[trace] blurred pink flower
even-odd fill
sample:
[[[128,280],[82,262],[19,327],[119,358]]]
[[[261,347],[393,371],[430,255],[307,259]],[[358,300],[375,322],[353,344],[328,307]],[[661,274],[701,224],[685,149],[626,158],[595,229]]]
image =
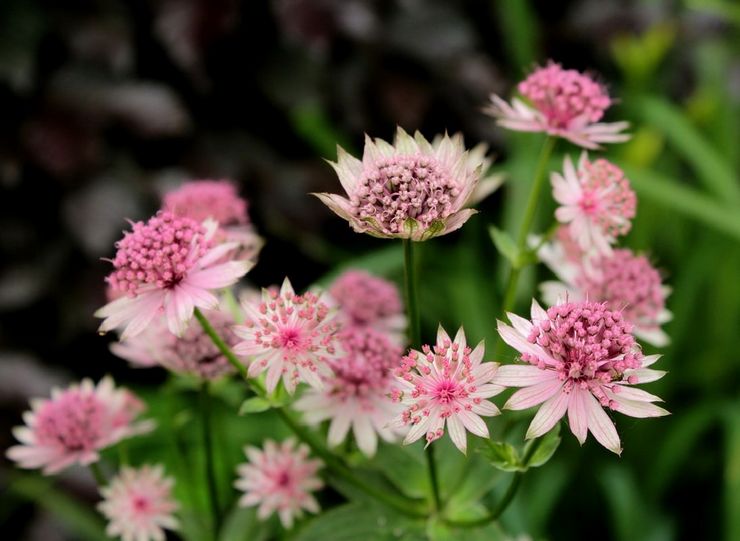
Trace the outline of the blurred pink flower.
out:
[[[489,431],[481,416],[494,416],[500,413],[497,407],[487,399],[500,393],[505,387],[491,383],[499,365],[493,362],[482,363],[484,348],[482,341],[473,351],[467,346],[463,328],[459,330],[453,342],[440,325],[435,346],[424,345],[421,352],[412,349],[407,356],[403,357],[401,366],[394,371],[400,387],[392,390],[392,397],[407,407],[393,422],[393,426],[411,426],[403,444],[409,444],[426,435],[427,445],[443,436],[446,422],[452,441],[463,454],[467,449],[466,430],[483,438],[489,438]]]
[[[126,232],[123,239],[117,243],[117,252],[113,262],[114,270],[106,279],[112,287],[127,294],[101,308],[94,315],[104,319],[98,330],[105,332],[120,327],[125,327],[120,337],[125,340],[143,331],[158,314],[165,314],[169,331],[181,336],[192,316],[195,307],[209,309],[218,305],[218,298],[210,292],[232,285],[251,268],[252,264],[246,261],[223,261],[223,257],[235,248],[232,243],[223,243],[213,247],[209,236],[204,227],[190,218],[178,217],[167,211],[160,211],[146,223],[141,222],[133,223],[131,232]]]
[[[124,541],[165,541],[164,529],[175,530],[180,526],[173,514],[179,507],[171,494],[174,481],[171,477],[164,477],[162,465],[150,466],[146,465],[137,469],[124,466],[116,477],[112,479],[108,485],[100,490],[103,500],[97,507],[109,521],[106,530],[106,535],[119,537]]]
[[[16,427],[13,432],[21,444],[10,447],[7,452],[8,458],[17,462],[19,467],[33,469],[43,467],[44,474],[54,474],[75,463],[86,465],[99,461],[98,451],[112,445],[125,438],[149,431],[154,427],[151,421],[134,422],[135,417],[145,409],[145,405],[127,389],[116,388],[111,377],[105,377],[95,386],[90,379],[84,379],[79,385],[74,384],[64,390],[52,389],[51,398],[31,400],[31,410],[23,414],[25,426]]]
[[[565,158],[563,175],[553,172],[551,178],[554,199],[561,205],[554,214],[558,221],[569,226],[570,235],[587,255],[600,254],[607,255],[611,253],[611,245],[616,242],[616,237],[626,234],[631,227],[631,219],[635,216],[636,206],[636,197],[621,169],[602,158],[591,163],[584,152],[581,156],[576,170],[569,156]]]
[[[263,450],[248,446],[244,450],[249,462],[238,466],[239,477],[234,486],[245,493],[239,500],[239,506],[246,507],[259,505],[257,516],[263,521],[276,511],[284,528],[291,528],[295,518],[301,518],[304,510],[314,513],[319,513],[319,505],[311,493],[324,485],[316,474],[321,465],[320,461],[308,459],[309,450],[307,446],[302,444],[297,447],[291,438],[278,445],[272,440],[266,440]]]
[[[334,315],[320,297],[310,292],[300,295],[295,294],[290,282],[286,277],[279,292],[264,289],[261,302],[244,303],[245,324],[234,327],[234,333],[243,340],[234,347],[234,353],[248,357],[248,375],[254,377],[267,370],[266,385],[268,392],[273,392],[281,378],[289,393],[294,393],[297,383],[302,381],[316,388],[322,388],[321,375],[330,375],[329,361],[338,356],[337,322],[333,320]]]
[[[355,231],[383,238],[403,238],[420,241],[451,232],[461,227],[476,211],[464,206],[477,203],[474,194],[487,192],[477,190],[482,172],[484,157],[476,154],[471,162],[471,156],[464,148],[462,135],[445,136],[431,144],[418,132],[412,137],[399,127],[393,146],[380,139],[366,138],[362,161],[351,156],[338,146],[338,162],[331,162],[348,197],[325,193],[314,194],[339,216],[347,220]]]
[[[560,64],[550,61],[546,67],[539,67],[517,86],[519,93],[530,102],[531,106],[516,98],[510,104],[496,95],[491,96],[492,102],[487,110],[488,114],[496,118],[500,126],[517,131],[543,132],[553,136],[564,138],[575,144],[588,149],[599,149],[599,143],[623,142],[629,139],[629,135],[620,133],[630,125],[626,122],[605,123],[599,122],[607,108],[613,103],[604,87],[590,77],[572,69],[563,69]]]
[[[367,456],[372,456],[376,453],[378,435],[386,441],[391,442],[397,440],[397,434],[386,426],[400,412],[399,406],[390,399],[390,391],[394,383],[392,369],[400,365],[403,350],[391,337],[370,327],[355,326],[344,329],[339,335],[344,355],[331,361],[331,365],[334,375],[325,378],[323,390],[309,389],[293,406],[304,413],[304,420],[310,424],[316,424],[327,419],[331,420],[328,435],[329,446],[339,445],[346,437],[351,427],[359,449]]]
[[[533,300],[530,321],[511,313],[507,314],[513,326],[499,322],[498,331],[502,339],[521,354],[521,360],[530,365],[502,365],[493,379],[494,383],[509,387],[524,387],[511,396],[504,408],[518,411],[542,404],[529,427],[526,438],[536,438],[548,432],[567,412],[570,429],[582,445],[585,441],[589,430],[604,447],[621,455],[621,443],[613,422],[602,408],[607,408],[634,417],[654,417],[668,415],[667,411],[652,403],[661,399],[632,385],[659,380],[666,372],[648,369],[660,356],[643,356],[630,332],[632,326],[623,319],[621,312],[608,310],[603,303],[588,302],[564,303],[544,310]]]

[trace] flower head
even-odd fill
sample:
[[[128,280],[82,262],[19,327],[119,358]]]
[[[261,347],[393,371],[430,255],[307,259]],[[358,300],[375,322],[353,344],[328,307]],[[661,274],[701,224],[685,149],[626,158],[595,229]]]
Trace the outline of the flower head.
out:
[[[401,346],[389,336],[370,327],[351,326],[341,331],[339,335],[344,354],[331,362],[333,375],[325,378],[323,390],[309,389],[293,406],[304,413],[304,419],[312,425],[331,418],[328,436],[329,446],[335,446],[342,443],[351,427],[359,449],[367,456],[374,456],[377,446],[377,435],[389,442],[396,440],[396,434],[386,426],[399,413],[399,407],[388,397],[394,385],[392,369],[400,365],[402,354]]]
[[[218,305],[218,299],[210,291],[232,285],[251,268],[252,264],[246,261],[223,260],[235,247],[230,243],[223,243],[214,247],[204,227],[190,218],[178,217],[167,211],[160,211],[146,223],[141,222],[133,223],[131,232],[126,232],[123,239],[117,243],[117,253],[112,262],[115,270],[106,279],[114,289],[127,294],[96,311],[96,317],[104,318],[99,331],[104,332],[123,326],[122,339],[126,339],[143,331],[158,314],[164,313],[170,331],[178,336],[182,334],[193,314],[194,307],[209,309]]]
[[[411,350],[395,373],[399,388],[392,391],[392,397],[407,407],[394,422],[398,426],[411,426],[403,444],[411,443],[426,435],[427,444],[443,436],[446,424],[453,442],[462,452],[466,452],[466,430],[486,439],[490,434],[481,416],[493,416],[500,413],[497,407],[487,399],[501,392],[505,388],[491,383],[498,367],[497,363],[490,362],[482,363],[484,348],[482,341],[473,351],[468,347],[461,327],[453,341],[440,326],[436,344],[432,347],[425,345],[421,351]]]
[[[587,75],[571,69],[563,69],[561,65],[550,61],[547,66],[538,68],[518,85],[518,91],[531,105],[526,104],[515,97],[510,105],[496,95],[491,96],[492,102],[487,112],[498,120],[499,125],[516,131],[544,132],[550,135],[564,138],[579,146],[591,149],[599,149],[599,143],[623,142],[629,139],[628,135],[619,133],[628,127],[628,122],[604,123],[600,122],[605,112],[613,103],[604,87]]]
[[[512,326],[499,322],[498,331],[504,341],[519,352],[521,359],[529,365],[502,365],[493,379],[495,384],[523,388],[512,395],[503,408],[519,410],[542,404],[529,427],[526,438],[538,437],[548,432],[567,412],[570,429],[582,445],[589,430],[605,448],[621,454],[620,438],[604,407],[634,417],[653,417],[667,415],[667,411],[653,404],[660,398],[632,386],[660,379],[665,373],[647,368],[660,356],[643,356],[631,333],[631,325],[624,320],[621,312],[609,310],[602,302],[569,302],[551,307],[546,312],[533,300],[530,322],[514,314],[508,313]]]
[[[618,249],[613,251],[611,255],[600,256],[586,265],[568,260],[556,255],[565,252],[556,240],[547,250],[547,257],[541,258],[563,282],[544,282],[540,285],[544,301],[549,305],[556,304],[565,294],[570,301],[590,300],[596,302],[604,302],[608,308],[614,311],[621,311],[626,321],[632,324],[634,335],[643,340],[656,346],[666,346],[669,342],[669,338],[660,328],[662,324],[670,320],[671,315],[665,306],[669,289],[662,285],[660,274],[651,264],[646,256],[634,254],[630,249]]]
[[[301,518],[304,510],[314,513],[319,513],[319,505],[311,493],[324,485],[316,474],[321,465],[320,460],[308,460],[309,448],[302,444],[297,447],[291,438],[278,445],[272,440],[266,440],[263,450],[247,446],[244,450],[249,462],[238,466],[239,477],[235,483],[236,488],[245,492],[239,501],[239,505],[245,507],[259,505],[257,515],[262,521],[277,511],[281,522],[285,528],[291,528],[295,518]]]
[[[274,391],[281,376],[288,392],[293,393],[299,380],[317,388],[322,388],[321,374],[330,374],[329,360],[338,356],[336,332],[337,328],[329,308],[316,294],[309,292],[302,295],[296,295],[287,277],[279,292],[264,289],[261,302],[243,304],[246,316],[244,325],[234,327],[235,334],[243,340],[234,347],[235,353],[249,357],[249,377],[255,377],[263,371],[267,370],[266,385],[268,392]]]
[[[134,422],[136,416],[145,409],[144,404],[128,390],[114,387],[111,377],[105,377],[96,386],[88,378],[63,390],[53,389],[51,399],[35,400],[31,402],[32,409],[24,414],[25,426],[14,428],[14,434],[21,443],[8,449],[7,456],[18,463],[19,467],[33,469],[43,467],[44,474],[52,474],[60,471],[75,463],[86,465],[96,462],[99,458],[99,451],[125,438],[151,430],[154,425],[150,422]]]
[[[403,306],[398,289],[395,284],[382,278],[374,276],[364,271],[351,269],[343,273],[333,282],[328,291],[331,300],[335,301],[339,308],[339,316],[347,325],[356,326],[371,326],[383,332],[388,332],[397,335],[402,334],[406,326],[406,319],[403,312]]]
[[[179,524],[173,513],[178,509],[178,505],[171,495],[174,479],[164,476],[162,465],[150,466],[146,465],[139,468],[123,467],[119,474],[105,487],[100,492],[104,499],[97,507],[109,521],[106,531],[107,535],[120,537],[124,541],[165,541],[165,529],[174,530],[178,528]]]
[[[362,161],[354,158],[338,147],[338,162],[332,164],[349,198],[323,193],[315,194],[335,213],[348,221],[355,231],[383,238],[404,238],[421,241],[453,231],[461,227],[476,211],[464,207],[477,201],[473,197],[480,179],[484,158],[477,155],[478,163],[472,163],[470,154],[466,152],[460,135],[446,136],[431,145],[418,131],[413,138],[398,127],[394,146],[380,139],[366,138]]]
[[[576,170],[569,156],[565,158],[563,174],[553,173],[551,177],[554,198],[560,205],[555,214],[558,221],[568,225],[570,235],[579,245],[581,249],[590,254],[611,254],[611,245],[616,241],[616,237],[627,233],[631,226],[631,219],[635,216],[636,206],[636,197],[621,169],[602,158],[591,163],[583,153]]]

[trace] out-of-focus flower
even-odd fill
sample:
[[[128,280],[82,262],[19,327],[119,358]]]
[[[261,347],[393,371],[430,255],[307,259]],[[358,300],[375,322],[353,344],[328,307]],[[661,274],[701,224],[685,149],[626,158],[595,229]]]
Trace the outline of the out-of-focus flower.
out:
[[[165,194],[163,200],[163,208],[178,216],[187,217],[200,222],[215,220],[219,225],[213,236],[214,243],[226,242],[235,243],[236,247],[233,254],[229,254],[230,258],[254,261],[263,245],[263,241],[255,231],[249,219],[247,211],[248,205],[246,200],[239,196],[235,184],[224,180],[198,180],[185,183],[180,187]]]
[[[660,274],[644,255],[637,255],[628,249],[617,249],[610,255],[598,257],[586,265],[568,259],[559,241],[553,241],[541,249],[540,258],[562,281],[545,281],[540,286],[544,301],[549,305],[553,305],[566,296],[571,301],[589,300],[596,302],[604,302],[611,311],[621,311],[625,319],[634,326],[633,335],[657,347],[669,344],[669,338],[661,328],[662,324],[671,320],[671,314],[665,306],[670,289],[662,285]]]
[[[112,287],[127,294],[98,310],[95,315],[105,319],[99,327],[102,333],[125,325],[121,338],[125,340],[143,331],[158,314],[164,313],[170,332],[181,336],[193,314],[194,308],[211,309],[218,305],[218,298],[210,292],[232,285],[251,268],[252,263],[245,261],[222,260],[236,246],[232,243],[223,243],[213,246],[204,226],[189,218],[178,217],[167,211],[160,211],[146,223],[141,222],[133,223],[131,232],[126,232],[123,239],[117,243],[117,252],[113,262],[114,270],[106,280]]]
[[[403,357],[401,366],[395,370],[398,387],[392,390],[392,397],[407,407],[393,422],[393,426],[410,427],[403,444],[411,443],[426,435],[427,445],[443,436],[446,423],[451,439],[458,449],[465,453],[467,445],[466,431],[485,438],[489,438],[489,431],[481,416],[494,416],[500,413],[497,407],[487,399],[500,393],[505,387],[491,383],[499,365],[493,362],[482,362],[485,347],[481,341],[473,351],[467,346],[463,328],[459,330],[453,342],[440,325],[436,344],[432,347],[425,345],[421,351],[411,350],[407,356]]]
[[[563,303],[544,310],[533,300],[530,321],[513,314],[507,314],[512,326],[499,322],[498,331],[504,341],[519,352],[521,359],[530,365],[502,365],[493,379],[494,383],[509,387],[523,387],[508,400],[503,408],[519,410],[542,404],[529,427],[526,438],[536,438],[548,432],[567,412],[570,429],[582,445],[585,441],[589,430],[604,447],[617,454],[621,454],[621,443],[614,424],[603,409],[607,408],[634,417],[658,417],[669,413],[655,404],[660,398],[632,386],[660,379],[666,372],[648,369],[660,356],[643,356],[631,333],[632,325],[626,322],[620,312],[610,310],[602,303],[589,302]]]
[[[125,438],[149,431],[153,428],[153,423],[148,421],[134,422],[136,416],[145,409],[145,405],[130,391],[115,387],[111,377],[105,377],[95,386],[90,379],[85,379],[79,384],[74,384],[64,390],[52,389],[51,399],[31,400],[31,409],[22,416],[26,425],[14,428],[14,434],[21,443],[8,449],[7,456],[18,463],[19,467],[30,469],[42,468],[45,474],[52,474],[60,471],[75,463],[86,465],[96,462],[99,458],[99,451]]]
[[[392,338],[370,327],[355,326],[344,329],[339,335],[344,355],[331,361],[333,376],[325,377],[323,390],[310,389],[294,405],[296,409],[303,411],[306,422],[316,424],[327,419],[331,419],[328,436],[329,446],[335,446],[342,443],[351,427],[359,448],[366,456],[373,456],[376,451],[378,434],[386,441],[393,442],[398,435],[386,426],[400,411],[399,406],[390,399],[390,391],[393,386],[392,369],[400,365],[403,350]]]
[[[239,500],[239,505],[243,507],[259,506],[257,516],[263,521],[276,511],[284,528],[291,528],[296,518],[301,518],[304,510],[314,513],[319,513],[319,505],[311,493],[321,488],[324,483],[315,475],[321,466],[320,461],[308,459],[309,450],[307,446],[302,444],[297,447],[291,438],[278,445],[273,440],[266,440],[263,450],[248,446],[244,450],[249,462],[238,466],[239,477],[234,486],[245,493]]]
[[[580,158],[577,170],[569,156],[565,158],[563,174],[552,172],[551,179],[554,199],[560,204],[554,215],[559,222],[568,225],[570,235],[588,255],[599,254],[607,255],[611,253],[611,245],[616,242],[616,237],[627,233],[631,227],[631,220],[636,214],[636,196],[624,174],[621,169],[604,159],[598,159],[591,163],[584,152]]]
[[[461,227],[476,211],[464,206],[477,203],[474,193],[486,194],[478,189],[484,158],[477,153],[472,155],[465,150],[460,134],[444,137],[431,145],[418,131],[413,138],[399,127],[397,131],[394,146],[380,139],[366,138],[362,162],[338,147],[338,162],[331,162],[348,197],[325,193],[314,194],[339,216],[347,220],[354,231],[384,238],[403,238],[420,241],[451,232]]]
[[[281,377],[289,393],[293,393],[298,382],[302,381],[316,388],[322,388],[321,375],[330,375],[329,360],[339,355],[336,333],[337,325],[329,308],[316,294],[309,292],[302,295],[296,295],[290,282],[286,277],[279,292],[264,289],[261,302],[244,304],[245,324],[234,327],[234,332],[243,340],[234,347],[234,353],[248,357],[248,375],[253,378],[266,369],[266,387],[269,393],[274,391]]]
[[[403,312],[403,306],[398,289],[394,283],[373,275],[365,271],[352,269],[344,272],[333,282],[328,291],[330,300],[335,302],[339,308],[338,318],[348,325],[353,326],[368,326],[392,335],[401,343],[406,326],[406,318]]]
[[[119,474],[111,480],[109,484],[99,490],[104,499],[97,507],[109,521],[106,530],[107,535],[119,537],[124,541],[165,541],[164,529],[175,530],[180,526],[173,514],[179,507],[171,494],[174,479],[165,476],[161,465],[150,466],[146,465],[139,468],[123,467]]]
[[[511,130],[534,132],[543,132],[553,136],[564,138],[575,144],[585,148],[598,149],[600,143],[622,142],[629,139],[629,135],[620,133],[630,125],[626,122],[604,123],[600,121],[608,107],[613,103],[605,88],[590,77],[572,69],[563,69],[561,65],[550,61],[546,67],[539,67],[518,85],[518,92],[531,103],[531,106],[516,98],[509,104],[497,95],[492,95],[488,113],[497,119],[498,124]]]
[[[169,332],[163,317],[157,317],[142,333],[124,341],[112,343],[110,347],[113,353],[137,366],[148,367],[160,365],[175,372],[193,375],[199,378],[211,380],[233,372],[233,368],[197,321],[191,320],[182,336],[178,337]],[[233,331],[234,319],[226,310],[204,310],[205,316],[222,339],[231,347],[239,341]]]

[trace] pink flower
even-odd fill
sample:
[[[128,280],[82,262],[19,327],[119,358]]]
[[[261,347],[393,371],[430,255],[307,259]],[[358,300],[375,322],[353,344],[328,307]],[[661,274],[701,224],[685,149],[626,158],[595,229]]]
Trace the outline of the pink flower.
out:
[[[605,88],[590,77],[575,70],[565,70],[558,64],[550,61],[547,66],[538,68],[519,84],[518,89],[521,95],[528,100],[531,106],[516,98],[509,104],[495,94],[491,96],[492,103],[486,112],[497,119],[499,125],[516,131],[541,132],[566,139],[575,144],[585,148],[598,149],[600,143],[622,142],[629,139],[629,135],[620,133],[630,125],[626,122],[605,123],[599,122],[612,102]]]
[[[397,337],[398,341],[403,341],[402,335],[406,327],[406,318],[403,312],[403,306],[398,289],[395,284],[382,278],[374,276],[365,271],[352,269],[344,272],[333,282],[328,291],[331,300],[335,301],[340,309],[338,316],[348,325],[357,326],[370,326],[382,332],[390,333]]]
[[[308,460],[309,448],[301,443],[296,449],[294,440],[288,439],[279,445],[270,439],[266,441],[263,450],[248,446],[243,449],[250,462],[238,465],[239,477],[235,483],[236,488],[245,492],[238,502],[241,507],[259,506],[257,515],[262,521],[276,511],[284,528],[291,528],[295,518],[301,518],[304,510],[314,513],[319,513],[319,505],[311,493],[324,485],[316,474],[321,465],[320,460]]]
[[[137,366],[162,366],[177,373],[189,374],[202,379],[212,380],[233,372],[233,367],[221,353],[197,321],[191,320],[180,338],[169,332],[164,317],[157,317],[143,332],[127,340],[111,344],[110,348],[113,353]],[[205,310],[204,314],[216,331],[229,346],[233,346],[239,341],[233,331],[234,319],[225,309]]]
[[[399,407],[389,397],[393,384],[392,369],[400,365],[402,354],[401,346],[388,336],[370,327],[348,327],[340,333],[341,347],[346,354],[330,362],[334,375],[325,378],[323,390],[309,389],[293,406],[304,413],[304,420],[310,424],[316,424],[327,419],[331,419],[328,435],[329,446],[339,445],[345,438],[351,427],[359,448],[366,456],[372,456],[376,453],[378,435],[386,441],[391,442],[397,439],[396,434],[386,426],[399,412]]]
[[[671,319],[671,314],[665,306],[670,289],[662,285],[660,274],[644,255],[637,255],[628,249],[615,249],[611,255],[603,256],[588,261],[588,265],[568,260],[559,241],[555,241],[543,247],[541,258],[562,281],[545,281],[540,286],[543,298],[548,305],[555,305],[560,298],[566,297],[571,301],[590,300],[596,302],[604,302],[611,311],[621,311],[626,321],[634,326],[633,335],[655,346],[661,347],[669,344],[669,339],[660,326]]]
[[[354,231],[384,238],[404,238],[421,241],[453,231],[461,227],[476,211],[464,206],[478,202],[474,197],[480,180],[484,158],[478,155],[476,164],[471,161],[471,155],[466,152],[460,135],[443,137],[431,145],[418,131],[412,139],[400,126],[393,146],[380,139],[366,138],[362,161],[354,158],[338,147],[338,162],[332,164],[348,197],[324,193],[314,194],[338,215],[348,221]],[[485,190],[476,193],[486,194]]]
[[[124,326],[124,330],[121,336],[124,340],[142,332],[158,314],[164,314],[172,334],[181,335],[192,317],[194,308],[211,309],[218,305],[218,298],[210,292],[233,284],[251,268],[252,264],[245,261],[221,261],[224,256],[234,249],[234,244],[226,243],[213,247],[204,227],[190,218],[179,218],[167,211],[161,211],[146,223],[137,222],[117,245],[117,252],[113,262],[114,270],[106,279],[112,287],[127,294],[98,310],[95,315],[105,319],[100,326],[100,333]]]
[[[7,456],[22,468],[33,469],[43,467],[44,474],[51,474],[61,471],[75,462],[86,466],[99,460],[98,451],[114,444],[123,439],[149,431],[153,428],[153,423],[147,421],[135,423],[134,418],[145,409],[144,404],[128,390],[114,387],[111,377],[105,377],[95,386],[90,379],[83,379],[80,385],[74,384],[64,390],[52,389],[51,399],[31,400],[32,409],[24,414],[23,418],[26,426],[16,427],[13,433],[21,443],[8,449]]]
[[[522,360],[530,365],[503,365],[492,380],[499,385],[523,388],[512,395],[503,408],[519,410],[542,404],[530,425],[526,437],[535,438],[545,434],[567,413],[570,429],[582,445],[589,430],[605,448],[621,454],[620,438],[604,407],[634,417],[658,417],[669,413],[652,403],[661,399],[632,385],[659,380],[666,372],[648,369],[660,356],[643,356],[631,333],[631,325],[624,321],[621,312],[608,310],[603,303],[587,302],[564,303],[544,310],[533,300],[530,321],[509,312],[508,316],[513,326],[499,322],[498,331],[504,341],[519,352]]]
[[[481,416],[494,416],[500,413],[497,407],[487,399],[500,393],[504,387],[491,383],[499,364],[491,362],[482,363],[484,348],[482,341],[473,351],[467,346],[463,328],[459,330],[453,342],[441,326],[438,331],[437,342],[433,348],[427,345],[422,347],[422,352],[411,350],[394,373],[401,388],[392,390],[392,397],[407,407],[393,423],[397,426],[411,426],[403,444],[409,444],[426,435],[427,445],[443,436],[446,422],[453,443],[464,453],[466,452],[466,431],[485,438],[489,437],[489,431]]]
[[[577,171],[569,157],[565,158],[563,175],[552,173],[551,178],[554,198],[560,205],[555,214],[558,221],[569,226],[570,235],[585,252],[607,255],[611,253],[611,244],[616,243],[616,237],[627,233],[631,226],[631,219],[635,216],[636,204],[636,197],[622,171],[617,167],[603,158],[590,163],[584,152],[580,159]]]
[[[162,465],[150,466],[146,465],[139,468],[123,467],[119,474],[105,487],[100,490],[104,499],[97,507],[109,521],[106,532],[109,537],[118,536],[124,541],[165,541],[165,529],[174,530],[178,528],[179,524],[173,513],[180,507],[172,497],[171,492],[174,480],[163,475]]]
[[[287,277],[279,292],[263,290],[262,301],[258,303],[247,303],[243,305],[246,317],[244,325],[235,326],[234,331],[243,341],[234,346],[234,353],[249,357],[248,375],[253,378],[266,369],[266,387],[269,393],[274,391],[281,376],[288,393],[294,393],[297,383],[302,381],[316,388],[322,388],[321,375],[330,375],[329,361],[338,355],[336,332],[337,328],[327,305],[316,295],[310,292],[300,295],[296,295]]]
[[[224,242],[235,243],[235,253],[231,255],[231,259],[255,261],[264,241],[256,234],[247,214],[247,201],[238,195],[236,185],[226,180],[198,180],[185,183],[177,189],[164,194],[163,208],[178,216],[187,217],[199,222],[214,220],[218,223],[218,228],[214,236],[215,243]]]

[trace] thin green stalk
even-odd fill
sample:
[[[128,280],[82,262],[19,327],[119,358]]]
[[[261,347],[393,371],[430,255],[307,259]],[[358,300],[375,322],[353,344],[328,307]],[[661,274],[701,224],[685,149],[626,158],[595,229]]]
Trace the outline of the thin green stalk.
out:
[[[99,463],[93,461],[89,466],[91,472],[99,488],[107,485],[107,481],[105,476],[102,472]]]
[[[417,503],[404,497],[369,485],[351,471],[343,462],[320,443],[313,435],[297,422],[290,412],[283,407],[278,407],[274,409],[282,420],[300,440],[307,444],[313,453],[323,460],[329,470],[372,497],[401,513],[414,518],[423,518],[428,515],[417,507]],[[195,316],[207,334],[231,364],[235,367],[247,384],[257,396],[269,400],[266,390],[258,380],[248,377],[246,369],[228,346],[218,334],[204,315],[196,307]]]
[[[211,407],[211,399],[208,381],[204,381],[201,385],[200,393],[201,403],[200,409],[202,417],[202,443],[204,448],[205,458],[206,479],[210,506],[213,519],[213,528],[214,538],[216,538],[220,529],[222,521],[222,515],[219,503],[217,483],[216,482],[215,465],[213,453]]]

